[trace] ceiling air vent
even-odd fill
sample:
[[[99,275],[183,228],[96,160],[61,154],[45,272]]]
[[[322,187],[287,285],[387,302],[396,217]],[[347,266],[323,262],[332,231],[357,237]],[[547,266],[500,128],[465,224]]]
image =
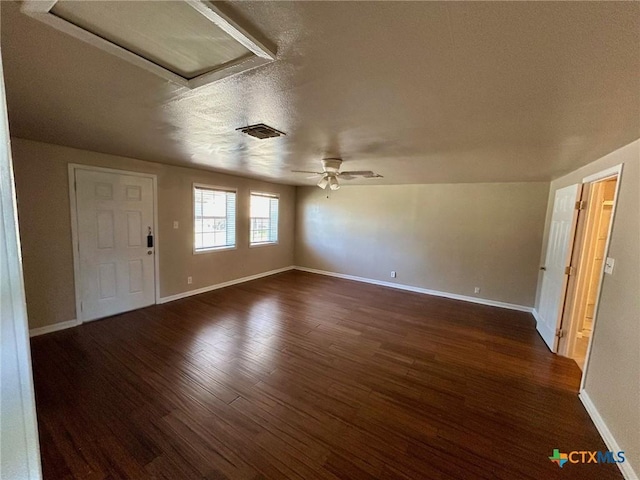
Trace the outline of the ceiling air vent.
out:
[[[261,124],[257,124],[239,128],[235,129],[244,133],[259,139],[263,139],[277,137],[287,134],[265,124],[259,123]]]

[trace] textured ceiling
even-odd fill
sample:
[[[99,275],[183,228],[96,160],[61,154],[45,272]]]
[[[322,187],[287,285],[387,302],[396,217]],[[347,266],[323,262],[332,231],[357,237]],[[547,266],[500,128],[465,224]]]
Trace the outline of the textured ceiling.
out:
[[[179,87],[22,14],[17,3],[3,1],[1,33],[11,132],[14,136],[159,162],[194,166],[292,184],[314,184],[290,169],[316,170],[324,156],[342,156],[345,170],[373,170],[384,175],[384,179],[356,180],[352,183],[376,184],[547,180],[574,169],[640,137],[640,3],[542,2],[243,2],[222,4],[246,28],[259,32],[278,48],[278,61],[195,90]],[[244,136],[234,129],[261,121],[287,133],[286,137],[264,140]]]

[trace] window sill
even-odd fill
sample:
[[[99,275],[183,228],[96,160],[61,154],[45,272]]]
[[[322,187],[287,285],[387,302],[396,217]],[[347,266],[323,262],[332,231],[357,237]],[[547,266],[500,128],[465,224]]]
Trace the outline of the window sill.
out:
[[[269,246],[273,246],[278,245],[278,242],[261,242],[259,243],[251,243],[249,244],[249,248],[255,248]]]
[[[232,250],[236,250],[238,248],[235,246],[225,246],[221,247],[215,247],[200,249],[198,250],[194,249],[193,251],[193,255],[197,255],[210,253],[215,252]]]

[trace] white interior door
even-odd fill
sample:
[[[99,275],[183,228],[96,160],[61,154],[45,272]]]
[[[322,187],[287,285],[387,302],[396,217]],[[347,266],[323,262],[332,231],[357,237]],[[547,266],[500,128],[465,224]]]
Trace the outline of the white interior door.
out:
[[[578,211],[575,207],[575,202],[579,200],[580,190],[579,185],[575,184],[556,191],[545,262],[538,314],[537,330],[553,352],[557,351],[558,338],[556,332],[560,325],[568,278],[568,274],[564,271],[570,264]]]
[[[152,178],[75,168],[76,192],[76,212],[80,278],[80,316],[83,322],[151,305],[155,302],[154,247],[148,247],[148,235],[153,235],[154,221],[154,188]]]

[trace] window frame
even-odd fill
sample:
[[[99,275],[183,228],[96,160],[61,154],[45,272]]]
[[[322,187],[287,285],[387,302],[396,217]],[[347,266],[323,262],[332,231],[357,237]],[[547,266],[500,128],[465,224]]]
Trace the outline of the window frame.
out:
[[[260,191],[251,190],[249,196],[249,221],[248,238],[249,248],[255,248],[278,245],[280,237],[280,195],[276,193]],[[278,212],[276,228],[276,233],[277,241],[252,242],[252,219],[255,218],[251,216],[251,201],[253,196],[258,196],[270,198],[275,198],[278,202]],[[269,217],[269,221],[271,222],[271,217]]]
[[[192,183],[192,197],[191,202],[192,210],[191,221],[192,249],[193,256],[194,255],[208,254],[214,252],[233,250],[237,250],[238,240],[237,236],[238,230],[238,188],[227,187],[216,185],[197,183]],[[235,196],[235,216],[234,220],[235,236],[235,241],[234,245],[228,245],[196,249],[196,208],[195,204],[196,200],[196,189],[201,189],[227,193],[233,193]]]

